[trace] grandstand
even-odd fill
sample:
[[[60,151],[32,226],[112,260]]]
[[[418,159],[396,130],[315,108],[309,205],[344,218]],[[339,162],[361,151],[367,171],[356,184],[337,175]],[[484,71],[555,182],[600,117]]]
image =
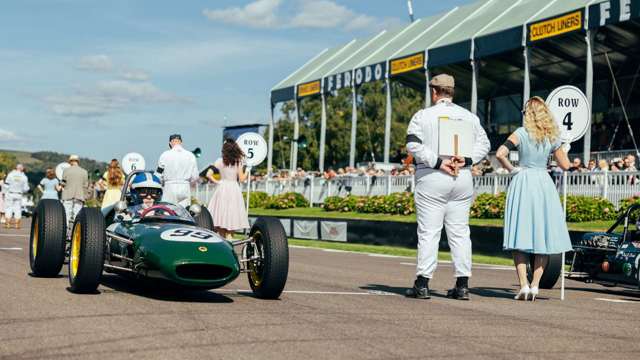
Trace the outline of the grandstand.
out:
[[[640,94],[636,83],[640,72],[640,0],[481,0],[464,6],[456,7],[444,13],[417,20],[400,29],[385,30],[366,39],[357,39],[320,52],[273,87],[270,94],[271,104],[268,169],[272,169],[273,159],[274,114],[277,104],[292,101],[296,104],[292,139],[299,137],[299,104],[302,99],[309,98],[322,103],[318,169],[324,171],[327,98],[335,95],[339,89],[351,89],[353,110],[357,105],[358,88],[367,82],[384,82],[386,95],[386,116],[379,122],[384,128],[384,163],[389,162],[391,123],[393,113],[391,82],[399,82],[423,93],[431,76],[446,72],[455,76],[457,85],[455,101],[479,116],[495,148],[521,123],[521,107],[528,98],[535,95],[545,97],[557,86],[571,84],[581,88],[587,96],[592,108],[592,125],[583,139],[573,144],[573,149],[580,149],[586,162],[594,151],[637,148],[632,133],[639,130],[640,106],[636,100]],[[353,167],[359,161],[355,146],[358,112],[352,110],[349,165]],[[297,169],[297,150],[295,146],[291,150],[290,169]],[[430,105],[427,95],[425,107]]]

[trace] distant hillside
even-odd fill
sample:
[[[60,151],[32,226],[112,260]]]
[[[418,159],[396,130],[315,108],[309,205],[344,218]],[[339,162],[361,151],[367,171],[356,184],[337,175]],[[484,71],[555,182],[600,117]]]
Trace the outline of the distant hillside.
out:
[[[16,163],[20,163],[24,165],[26,169],[26,173],[29,179],[32,184],[37,184],[44,176],[47,168],[55,168],[59,163],[67,161],[69,155],[49,151],[29,152],[6,150],[0,150],[0,172],[7,172],[14,168]],[[101,173],[106,171],[107,163],[101,162],[86,158],[80,158],[80,165],[88,171],[91,177],[95,180],[95,171],[97,170]]]

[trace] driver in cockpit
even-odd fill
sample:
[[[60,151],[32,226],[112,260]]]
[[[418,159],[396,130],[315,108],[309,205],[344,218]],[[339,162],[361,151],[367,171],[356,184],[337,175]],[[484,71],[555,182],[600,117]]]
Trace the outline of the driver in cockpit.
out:
[[[129,206],[135,208],[136,212],[140,212],[154,205],[156,201],[159,201],[162,197],[162,187],[160,179],[155,175],[148,173],[138,173],[134,178],[131,183],[129,202]]]

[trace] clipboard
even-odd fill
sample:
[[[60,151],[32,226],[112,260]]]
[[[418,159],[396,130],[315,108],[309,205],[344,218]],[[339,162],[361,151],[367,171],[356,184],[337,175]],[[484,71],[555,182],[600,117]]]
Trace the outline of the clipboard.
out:
[[[460,119],[451,118],[447,116],[442,116],[438,118],[438,155],[448,157],[455,156],[468,157],[472,157],[474,137],[473,134],[473,125],[471,122]]]

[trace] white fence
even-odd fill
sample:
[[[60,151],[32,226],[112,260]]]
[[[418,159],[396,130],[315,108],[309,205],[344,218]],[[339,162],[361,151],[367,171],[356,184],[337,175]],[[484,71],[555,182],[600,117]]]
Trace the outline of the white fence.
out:
[[[330,180],[318,177],[312,177],[282,180],[264,180],[251,183],[251,190],[265,192],[272,196],[287,192],[296,192],[302,194],[313,204],[322,203],[327,196],[363,195],[387,195],[393,193],[407,191],[412,192],[414,185],[414,176],[344,176]],[[568,195],[576,195],[608,198],[617,208],[620,201],[640,193],[640,172],[593,172],[589,173],[568,173],[567,189]],[[496,194],[507,191],[512,175],[487,174],[483,176],[474,177],[474,185],[476,193],[489,193]],[[215,184],[201,184],[196,188],[195,197],[202,203],[207,204],[215,189]],[[552,178],[560,192],[562,184],[562,174],[554,174]],[[246,183],[242,183],[242,189],[246,192]]]

